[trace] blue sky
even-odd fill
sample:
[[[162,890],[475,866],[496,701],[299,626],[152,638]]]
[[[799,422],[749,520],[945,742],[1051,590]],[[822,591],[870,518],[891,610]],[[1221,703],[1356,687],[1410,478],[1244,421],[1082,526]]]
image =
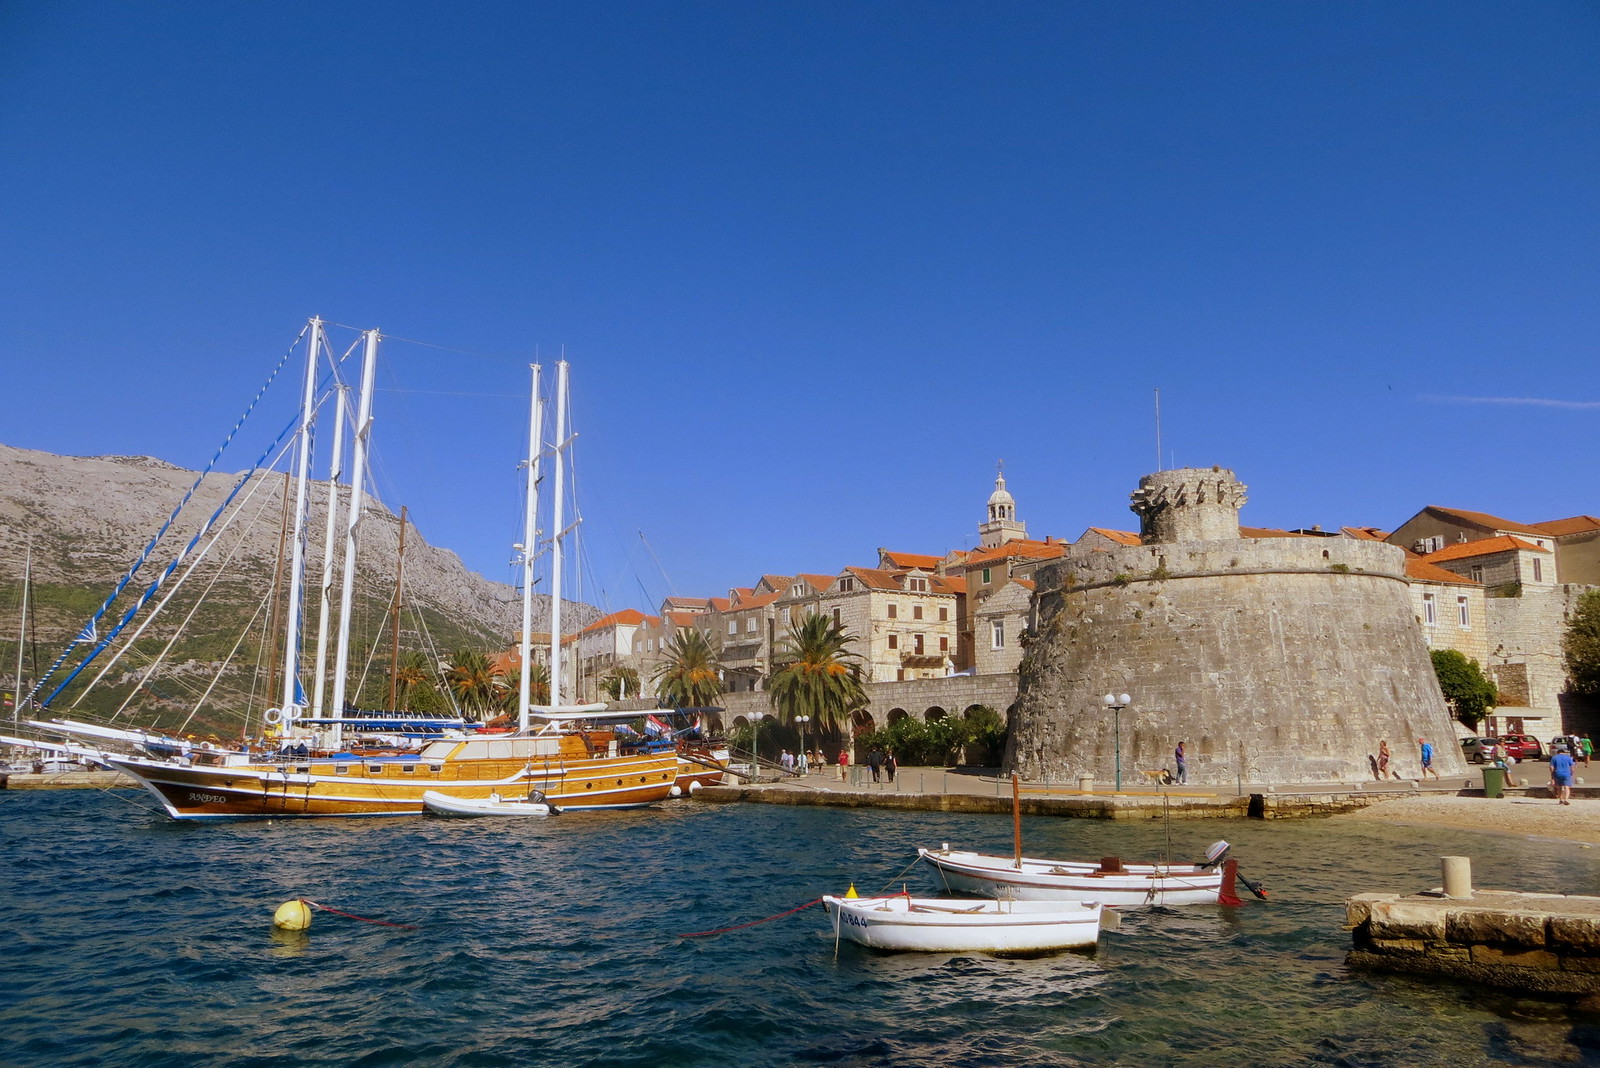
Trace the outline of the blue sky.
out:
[[[877,546],[934,553],[972,544],[1000,457],[1031,533],[1075,538],[1087,525],[1134,526],[1126,496],[1157,461],[1151,399],[1161,389],[1163,464],[1231,466],[1251,488],[1244,521],[1258,526],[1396,525],[1430,502],[1535,521],[1600,510],[1595,484],[1600,326],[1600,17],[1594,4],[767,3],[56,3],[17,0],[0,7],[0,389],[0,442],[72,454],[143,453],[198,467],[310,314],[442,347],[390,342],[377,407],[382,495],[489,577],[502,578],[518,526],[517,470],[531,357],[571,359],[591,601],[611,610],[752,583],[761,572],[826,572],[874,561]]]

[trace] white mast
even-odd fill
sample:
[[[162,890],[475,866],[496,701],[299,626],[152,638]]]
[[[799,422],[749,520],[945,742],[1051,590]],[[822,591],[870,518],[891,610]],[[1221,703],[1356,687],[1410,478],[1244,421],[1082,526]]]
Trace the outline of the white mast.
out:
[[[27,543],[21,603],[21,612],[18,635],[18,649],[13,697],[13,734],[17,733],[22,703],[24,699],[23,683],[24,656],[29,593],[31,578],[31,545],[32,539],[31,534]]]
[[[327,511],[320,593],[320,604],[315,667],[315,677],[311,711],[312,718],[323,716],[326,685],[327,649],[328,633],[332,614],[333,564],[339,496],[339,481],[343,475],[343,440],[346,414],[347,388],[340,384],[334,391],[335,423],[328,482]]]
[[[296,462],[297,480],[287,618],[285,631],[284,686],[282,705],[283,723],[288,725],[298,718],[298,680],[300,630],[306,541],[305,518],[311,447],[311,428],[314,420],[317,371],[322,342],[322,319],[313,316],[311,322]]]
[[[342,717],[345,706],[351,612],[358,540],[364,502],[364,478],[372,419],[371,414],[380,333],[377,329],[364,332],[365,348],[351,460],[351,481],[335,670],[333,685],[332,708],[334,717]],[[334,725],[333,741],[336,747],[342,739],[342,725]]]
[[[567,440],[568,392],[568,363],[563,360],[557,362],[556,413],[552,531],[551,595],[550,705],[554,709],[560,709],[562,676],[561,649],[562,546],[564,538],[563,521],[564,489]]]
[[[530,423],[526,481],[526,496],[523,537],[520,548],[523,591],[520,655],[521,667],[519,685],[519,730],[526,733],[530,728],[531,677],[531,631],[533,615],[533,578],[536,543],[536,521],[539,474],[540,441],[542,434],[542,401],[540,395],[541,366],[533,363],[530,408]]]

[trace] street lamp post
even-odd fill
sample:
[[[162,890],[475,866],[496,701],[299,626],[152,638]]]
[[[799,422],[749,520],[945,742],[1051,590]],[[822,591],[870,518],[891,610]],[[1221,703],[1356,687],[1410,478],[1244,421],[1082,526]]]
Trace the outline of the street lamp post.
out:
[[[806,754],[808,751],[806,747],[806,724],[810,722],[811,716],[802,714],[794,717],[794,721],[800,725],[800,735],[802,754]],[[807,766],[809,771],[809,761],[807,761]]]
[[[1116,791],[1120,792],[1122,784],[1120,757],[1120,712],[1131,704],[1131,698],[1129,694],[1124,693],[1119,695],[1105,694],[1102,700],[1106,708],[1112,711],[1114,716],[1115,787]]]
[[[766,714],[760,711],[754,711],[749,714],[752,725],[752,759],[751,768],[753,781],[759,781],[759,732],[761,721]]]

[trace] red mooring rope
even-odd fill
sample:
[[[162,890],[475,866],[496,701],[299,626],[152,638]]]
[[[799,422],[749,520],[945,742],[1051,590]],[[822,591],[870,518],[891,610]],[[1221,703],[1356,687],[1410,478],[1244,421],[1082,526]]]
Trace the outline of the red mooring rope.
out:
[[[416,925],[396,923],[361,916],[318,903],[309,899],[299,898],[300,902],[310,907],[363,922],[378,925],[407,929],[416,929]]]
[[[693,938],[710,936],[762,924],[803,910],[821,902],[824,898],[820,897],[803,904],[771,916],[747,923],[707,931],[678,934],[679,938]]]

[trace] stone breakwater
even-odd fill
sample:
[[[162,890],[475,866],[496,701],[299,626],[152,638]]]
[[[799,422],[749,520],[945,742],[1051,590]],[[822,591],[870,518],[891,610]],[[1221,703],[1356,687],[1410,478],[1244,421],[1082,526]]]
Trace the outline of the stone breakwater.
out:
[[[1351,966],[1389,972],[1443,976],[1499,988],[1548,994],[1584,996],[1600,1006],[1600,898],[1478,890],[1465,900],[1449,899],[1436,893],[1413,895],[1370,893],[1355,896],[1345,904],[1354,946],[1347,959]]]

